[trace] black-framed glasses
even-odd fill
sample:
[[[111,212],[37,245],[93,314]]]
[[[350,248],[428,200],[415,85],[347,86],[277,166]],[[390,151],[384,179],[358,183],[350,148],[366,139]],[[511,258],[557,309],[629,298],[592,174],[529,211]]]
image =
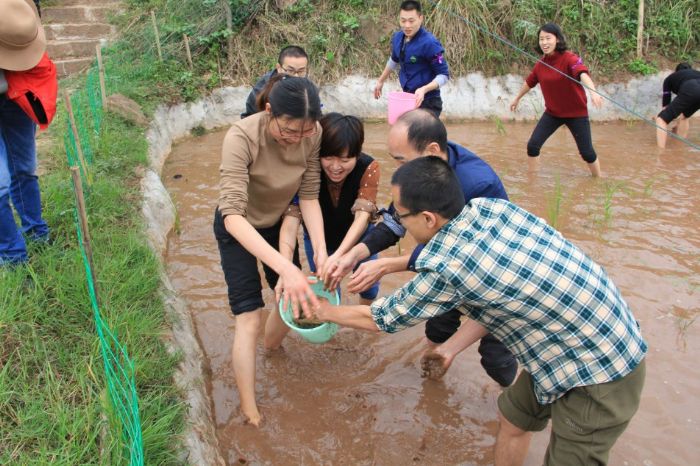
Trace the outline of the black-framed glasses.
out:
[[[403,214],[399,214],[395,207],[391,214],[392,219],[397,223],[400,224],[402,223],[402,219],[406,217],[413,216],[419,214],[419,212],[408,212]]]
[[[310,129],[304,132],[286,127],[282,127],[279,123],[278,119],[275,115],[273,118],[275,121],[278,128],[279,133],[282,138],[293,138],[297,137],[301,139],[311,137],[317,134],[318,130],[317,125],[314,123]]]
[[[292,67],[285,67],[280,65],[285,74],[292,76],[299,77],[307,77],[308,75],[308,70],[309,69],[305,68],[296,69]]]

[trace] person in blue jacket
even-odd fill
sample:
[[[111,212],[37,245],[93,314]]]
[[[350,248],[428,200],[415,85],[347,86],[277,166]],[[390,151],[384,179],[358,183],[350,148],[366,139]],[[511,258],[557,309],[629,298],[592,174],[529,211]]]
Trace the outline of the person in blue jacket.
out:
[[[431,33],[422,27],[423,17],[420,1],[406,0],[401,3],[399,17],[401,29],[394,34],[391,41],[391,55],[374,89],[374,98],[378,100],[382,93],[383,84],[393,71],[399,68],[399,80],[404,92],[414,93],[416,97],[416,107],[424,108],[433,112],[438,118],[442,110],[442,101],[439,89],[447,83],[449,78],[449,70],[444,55],[444,48],[438,39]]]
[[[436,155],[446,161],[456,172],[466,203],[475,198],[494,198],[508,200],[508,196],[499,177],[487,163],[469,150],[447,139],[447,132],[443,123],[429,111],[418,109],[403,114],[391,129],[388,138],[389,155],[400,165],[424,156]],[[328,271],[329,278],[324,276],[324,282],[334,287],[344,276],[357,267],[348,284],[348,292],[359,292],[369,287],[385,274],[412,269],[424,246],[420,245],[410,254],[393,258],[381,258],[356,266],[361,261],[395,244],[406,233],[392,204],[388,210],[382,211],[382,221],[336,263],[335,267]],[[499,341],[489,334],[482,338],[479,347],[482,366],[490,377],[502,386],[509,386],[514,380],[518,365],[512,353]],[[426,324],[425,334],[430,348],[443,343],[460,328],[460,312],[456,309],[429,319]]]

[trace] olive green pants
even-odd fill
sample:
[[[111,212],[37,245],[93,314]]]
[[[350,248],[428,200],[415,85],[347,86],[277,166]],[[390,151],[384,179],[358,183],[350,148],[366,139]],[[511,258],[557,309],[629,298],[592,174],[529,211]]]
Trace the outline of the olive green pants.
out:
[[[549,405],[542,405],[537,402],[534,391],[533,381],[529,373],[522,371],[516,382],[498,397],[498,406],[503,416],[515,426],[525,431],[542,431],[551,417],[552,429],[549,445],[544,458],[544,466],[594,466],[607,464],[610,449],[625,429],[638,408],[645,377],[645,363],[643,359],[634,370],[622,378],[611,382],[574,388]]]

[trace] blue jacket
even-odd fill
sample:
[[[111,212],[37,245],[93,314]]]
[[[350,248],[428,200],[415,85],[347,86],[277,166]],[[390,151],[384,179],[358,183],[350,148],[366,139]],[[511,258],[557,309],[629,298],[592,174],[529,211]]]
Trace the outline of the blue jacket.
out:
[[[448,142],[448,163],[456,173],[466,202],[478,197],[495,198],[508,200],[508,196],[500,179],[493,169],[483,160],[467,149],[453,142]],[[394,209],[393,202],[388,209],[380,211],[383,221],[377,224],[373,230],[359,242],[366,245],[371,254],[375,254],[391,246],[404,236],[406,231],[402,225],[394,221],[391,215]],[[412,254],[408,266],[409,270],[413,270],[415,262],[424,245],[418,245]]]
[[[509,199],[502,183],[500,179],[493,169],[487,163],[472,152],[465,148],[453,142],[448,142],[448,163],[453,169],[457,176],[461,187],[464,194],[465,202],[468,203],[475,198],[496,198],[508,201]],[[408,264],[408,269],[415,271],[415,261],[425,245],[419,244],[414,250]]]
[[[431,33],[421,27],[412,39],[404,44],[405,34],[401,31],[396,32],[392,38],[391,59],[400,65],[399,80],[404,91],[413,93],[417,89],[431,82],[436,76],[441,74],[449,76],[449,69],[444,57],[444,48],[438,39]],[[426,93],[425,98],[440,97],[440,89]]]

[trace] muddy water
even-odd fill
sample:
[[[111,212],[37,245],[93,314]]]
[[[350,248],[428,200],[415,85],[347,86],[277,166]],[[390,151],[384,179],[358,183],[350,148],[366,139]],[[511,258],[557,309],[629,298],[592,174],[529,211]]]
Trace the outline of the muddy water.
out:
[[[223,456],[232,464],[364,464],[368,465],[443,464],[487,465],[493,462],[492,448],[497,427],[496,400],[500,390],[482,371],[475,347],[462,353],[441,383],[419,378],[418,361],[421,354],[422,325],[394,335],[373,335],[345,329],[326,345],[313,346],[292,335],[278,352],[258,354],[257,396],[266,422],[260,430],[242,425],[231,362],[234,320],[229,311],[211,224],[217,193],[219,153],[224,131],[181,143],[173,151],[162,174],[179,210],[179,233],[171,235],[167,262],[172,281],[188,302],[210,367],[208,386],[213,399],[216,427]],[[449,124],[449,138],[472,149],[490,163],[500,175],[513,201],[549,220],[607,270],[632,307],[650,347],[647,379],[640,410],[611,454],[611,465],[671,465],[698,464],[700,429],[700,321],[693,323],[700,313],[700,196],[700,152],[690,150],[673,141],[662,155],[655,148],[652,129],[641,124],[615,123],[594,125],[594,141],[606,178],[594,181],[578,156],[571,136],[562,129],[544,147],[537,177],[527,175],[524,149],[533,124],[507,124],[501,129],[494,123]],[[386,124],[367,125],[365,151],[382,161],[382,203],[388,201],[388,181],[393,168],[385,149]],[[540,465],[549,433],[536,433],[525,464]],[[407,272],[384,279],[380,293],[387,294],[411,276]],[[697,122],[689,137],[700,140]],[[355,303],[357,298],[345,293],[344,302]],[[410,239],[401,242],[403,251],[412,246]],[[397,247],[385,253],[395,255]]]

